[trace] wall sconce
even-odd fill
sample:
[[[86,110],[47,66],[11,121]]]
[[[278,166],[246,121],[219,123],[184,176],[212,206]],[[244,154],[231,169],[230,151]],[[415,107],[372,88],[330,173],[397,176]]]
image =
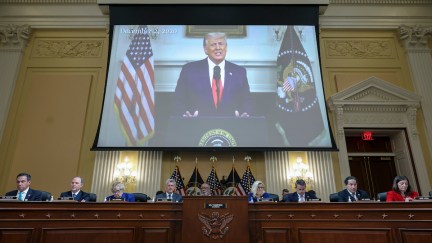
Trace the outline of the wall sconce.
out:
[[[292,188],[295,188],[295,182],[300,179],[302,179],[306,182],[306,186],[309,190],[313,188],[313,176],[312,172],[309,171],[309,166],[303,162],[301,157],[297,157],[296,162],[297,163],[293,164],[293,169],[288,172],[288,176],[289,184],[292,185]]]
[[[116,170],[114,171],[114,175],[115,181],[123,182],[122,183],[126,186],[125,187],[129,184],[135,184],[136,182],[137,171],[133,170],[132,171],[133,163],[129,162],[129,158],[127,157],[126,156],[124,162],[120,162],[117,166]]]

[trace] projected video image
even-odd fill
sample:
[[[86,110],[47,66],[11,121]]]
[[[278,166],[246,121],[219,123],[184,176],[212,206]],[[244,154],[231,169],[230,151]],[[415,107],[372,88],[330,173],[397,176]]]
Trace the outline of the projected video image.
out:
[[[110,60],[103,111],[97,143],[97,147],[117,147],[132,148],[136,147],[163,148],[229,147],[244,148],[331,148],[332,144],[326,115],[317,45],[317,39],[314,26],[258,25],[118,25],[114,27]]]

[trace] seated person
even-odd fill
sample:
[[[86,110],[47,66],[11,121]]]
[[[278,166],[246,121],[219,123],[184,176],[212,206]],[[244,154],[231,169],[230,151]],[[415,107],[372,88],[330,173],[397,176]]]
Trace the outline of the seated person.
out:
[[[357,189],[357,181],[356,177],[352,176],[348,176],[344,181],[346,187],[347,188],[339,192],[338,193],[339,202],[352,202],[361,200],[366,199],[370,199],[369,194],[365,191]]]
[[[253,202],[257,202],[259,198],[260,199],[265,198],[270,198],[269,194],[264,190],[265,187],[262,181],[255,181],[251,187],[251,192],[248,193],[248,202],[252,203]]]
[[[111,201],[116,199],[120,199],[123,201],[131,202],[135,202],[135,198],[133,194],[128,193],[124,193],[125,187],[123,183],[119,182],[114,182],[111,188],[113,195],[109,196],[105,198],[105,201]]]
[[[282,199],[285,195],[289,194],[289,190],[287,189],[283,189],[282,192]]]
[[[31,175],[27,173],[19,173],[16,178],[17,190],[12,190],[14,191],[7,192],[5,196],[16,196],[19,201],[41,201],[42,199],[42,194],[40,191],[36,190],[30,188],[31,180]]]
[[[201,196],[211,196],[210,185],[206,183],[203,183],[201,186],[200,191],[201,189]]]
[[[299,179],[295,182],[295,186],[296,192],[288,194],[284,196],[282,201],[285,202],[304,202],[308,201],[312,199],[317,199],[317,197],[312,193],[306,192],[306,183],[304,180],[300,179]]]
[[[61,198],[73,198],[73,200],[80,202],[88,202],[90,199],[90,194],[87,193],[81,190],[84,184],[84,180],[80,177],[74,177],[71,182],[71,190],[66,192],[62,192],[60,195]]]
[[[393,182],[393,186],[391,191],[387,192],[386,201],[389,202],[395,201],[399,201],[404,202],[402,201],[408,202],[412,201],[417,197],[419,196],[418,192],[412,191],[410,184],[409,186],[409,181],[407,177],[405,176],[396,176]]]
[[[174,202],[182,202],[182,196],[174,192],[176,189],[176,183],[174,179],[167,179],[166,181],[166,185],[165,192],[160,194],[156,195],[156,201],[158,201],[158,199],[166,199],[171,200]]]

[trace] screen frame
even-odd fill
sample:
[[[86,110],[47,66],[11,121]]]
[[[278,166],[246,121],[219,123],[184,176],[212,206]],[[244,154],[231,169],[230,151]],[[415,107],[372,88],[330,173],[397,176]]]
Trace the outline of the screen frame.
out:
[[[168,4],[144,4],[140,5],[118,4],[108,5],[110,14],[109,57],[111,54],[114,25],[137,25],[141,24],[154,25],[311,25],[315,26],[316,37],[319,44],[319,9],[321,5],[317,4]],[[330,124],[327,110],[325,111],[327,120],[328,130],[330,137],[331,147],[216,147],[117,147],[102,147],[98,146],[98,142],[106,91],[106,86],[105,84],[104,97],[97,132],[91,151],[127,150],[132,151],[181,151],[272,151],[338,151]],[[207,17],[215,12],[222,12],[225,14],[213,15],[211,18]],[[318,57],[320,57],[320,46],[318,45]],[[110,60],[108,58],[106,66],[109,67]],[[325,99],[324,87],[322,87],[324,98]],[[107,69],[106,80],[108,77],[108,68]]]

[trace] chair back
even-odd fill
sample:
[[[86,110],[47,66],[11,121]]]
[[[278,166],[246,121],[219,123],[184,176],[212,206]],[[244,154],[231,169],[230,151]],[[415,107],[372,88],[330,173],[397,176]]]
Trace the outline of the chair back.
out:
[[[429,196],[432,196],[432,191],[430,191],[429,194]]]
[[[87,193],[90,195],[89,200],[89,202],[96,202],[97,200],[97,195],[94,193]]]
[[[146,202],[150,199],[146,194],[142,193],[131,193],[134,195],[136,203],[137,202]]]
[[[329,198],[330,202],[338,202],[339,200],[338,193],[333,193],[329,195]]]
[[[381,202],[386,202],[386,200],[387,192],[380,192],[382,193],[378,193],[377,196],[377,200],[379,200]]]
[[[274,201],[272,202],[279,202],[279,196],[277,194],[269,193],[268,193],[270,198]]]
[[[41,201],[50,201],[51,199],[52,194],[49,192],[44,191],[40,191],[41,193]]]

